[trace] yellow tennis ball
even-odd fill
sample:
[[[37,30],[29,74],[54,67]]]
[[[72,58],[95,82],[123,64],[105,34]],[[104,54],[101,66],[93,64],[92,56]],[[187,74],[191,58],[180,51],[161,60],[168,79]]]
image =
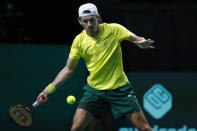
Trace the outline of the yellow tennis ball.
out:
[[[67,103],[70,104],[74,104],[76,100],[77,99],[73,96],[71,95],[67,97]]]

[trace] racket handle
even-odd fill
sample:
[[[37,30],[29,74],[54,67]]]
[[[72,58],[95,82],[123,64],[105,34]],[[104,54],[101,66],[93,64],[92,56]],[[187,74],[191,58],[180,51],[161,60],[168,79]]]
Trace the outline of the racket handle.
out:
[[[35,108],[41,104],[36,101],[31,105]]]

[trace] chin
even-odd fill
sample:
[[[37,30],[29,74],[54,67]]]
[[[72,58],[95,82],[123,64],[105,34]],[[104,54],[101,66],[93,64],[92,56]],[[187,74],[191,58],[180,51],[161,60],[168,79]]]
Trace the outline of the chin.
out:
[[[93,31],[87,31],[88,34],[92,36],[96,33]]]

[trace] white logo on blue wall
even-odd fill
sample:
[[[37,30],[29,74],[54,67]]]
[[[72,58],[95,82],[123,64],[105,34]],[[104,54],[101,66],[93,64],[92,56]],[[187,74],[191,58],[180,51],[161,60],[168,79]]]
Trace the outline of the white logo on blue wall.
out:
[[[152,88],[147,91],[144,95],[143,100],[143,104],[144,108],[153,118],[158,119],[162,118],[172,107],[172,96],[169,91],[166,90],[163,85],[159,84],[156,84],[152,86]]]

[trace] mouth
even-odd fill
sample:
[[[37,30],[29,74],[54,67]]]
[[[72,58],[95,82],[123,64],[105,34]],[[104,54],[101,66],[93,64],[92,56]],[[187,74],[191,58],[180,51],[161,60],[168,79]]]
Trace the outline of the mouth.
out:
[[[90,27],[86,29],[89,31],[93,31],[93,27]]]
[[[87,30],[93,30],[93,28],[89,27],[91,28],[87,28]]]
[[[93,29],[87,29],[88,32],[93,32]]]

